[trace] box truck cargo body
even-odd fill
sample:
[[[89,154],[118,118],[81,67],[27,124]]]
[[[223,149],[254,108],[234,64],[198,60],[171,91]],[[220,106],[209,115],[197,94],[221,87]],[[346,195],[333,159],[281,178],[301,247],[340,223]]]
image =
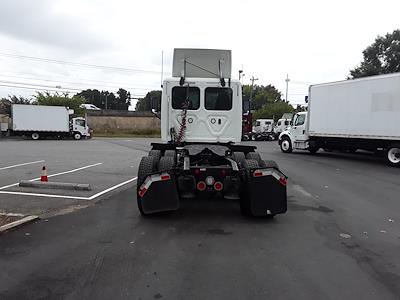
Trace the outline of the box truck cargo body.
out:
[[[89,129],[84,118],[73,118],[70,120],[70,111],[67,107],[57,106],[27,105],[19,104],[12,104],[12,113],[10,133],[12,135],[19,135],[28,136],[35,140],[42,138],[51,136],[56,137],[66,137],[70,136],[76,139],[80,139],[82,137],[89,137],[90,133]]]
[[[290,152],[294,149],[308,150],[313,154],[321,148],[329,150],[355,151],[359,149],[374,151],[384,150],[387,163],[394,166],[400,165],[400,73],[374,76],[358,79],[310,86],[308,98],[309,102],[308,112],[297,113],[294,117],[292,127],[280,135],[279,142],[283,152]]]

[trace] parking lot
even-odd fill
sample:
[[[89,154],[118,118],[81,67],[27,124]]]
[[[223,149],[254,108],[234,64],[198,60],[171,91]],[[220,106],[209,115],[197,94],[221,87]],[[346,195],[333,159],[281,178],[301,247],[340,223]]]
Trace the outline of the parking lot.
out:
[[[48,140],[34,141],[18,139],[1,140],[0,165],[0,211],[45,215],[50,215],[69,208],[86,206],[119,190],[134,185],[138,166],[141,157],[149,146],[149,142],[143,140],[143,146],[136,140],[134,144],[132,140],[126,139],[118,140],[106,139],[79,141],[66,140],[62,141],[54,140]],[[49,181],[54,182],[83,183],[90,184],[91,191],[84,191],[53,189],[44,189],[19,187],[18,183],[22,180],[40,180],[41,170],[44,165],[47,169]]]
[[[366,153],[347,154],[322,152],[312,156],[308,152],[282,153],[276,142],[246,142],[256,145],[263,158],[275,160],[288,178],[288,212],[273,219],[247,218],[241,217],[238,202],[216,199],[206,199],[183,202],[179,211],[152,218],[141,218],[136,205],[135,180],[140,157],[146,153],[154,139],[95,139],[86,141],[36,141],[10,140],[2,142],[0,178],[2,187],[27,179],[38,178],[44,160],[49,169],[49,175],[70,172],[49,178],[49,180],[90,183],[93,189],[89,192],[40,190],[47,195],[33,195],[37,190],[23,190],[16,186],[0,189],[0,209],[7,207],[14,212],[34,212],[44,217],[72,211],[77,208],[89,206],[76,212],[46,219],[28,225],[0,237],[0,263],[4,269],[0,276],[0,298],[10,299],[73,298],[100,299],[118,298],[125,299],[189,299],[397,299],[400,292],[400,222],[399,187],[400,169],[386,166],[380,158]],[[6,167],[24,163],[30,164],[4,169]]]

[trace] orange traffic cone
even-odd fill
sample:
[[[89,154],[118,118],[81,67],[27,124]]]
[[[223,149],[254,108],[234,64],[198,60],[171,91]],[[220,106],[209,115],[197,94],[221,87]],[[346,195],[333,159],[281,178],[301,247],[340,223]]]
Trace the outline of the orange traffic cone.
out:
[[[43,166],[42,169],[41,173],[41,177],[40,181],[44,182],[48,182],[48,179],[46,166]]]

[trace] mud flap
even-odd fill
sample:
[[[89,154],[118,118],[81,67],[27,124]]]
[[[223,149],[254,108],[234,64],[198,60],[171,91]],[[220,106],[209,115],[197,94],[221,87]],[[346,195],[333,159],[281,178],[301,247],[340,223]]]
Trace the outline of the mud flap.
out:
[[[287,210],[287,190],[286,185],[287,181],[287,177],[277,169],[271,168],[265,168],[261,169],[257,169],[251,170],[247,173],[245,186],[242,193],[242,200],[249,214],[255,216],[265,216],[285,213]]]
[[[179,209],[179,199],[175,176],[165,172],[163,173],[159,173],[148,176],[142,185],[138,190],[137,196],[140,203],[141,209],[144,214],[150,214],[159,212],[170,211]]]

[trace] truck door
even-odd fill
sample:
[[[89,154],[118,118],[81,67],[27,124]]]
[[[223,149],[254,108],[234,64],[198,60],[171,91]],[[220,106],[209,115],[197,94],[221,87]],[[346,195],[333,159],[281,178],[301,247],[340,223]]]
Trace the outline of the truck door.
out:
[[[305,132],[306,124],[306,114],[302,113],[304,114],[296,114],[294,118],[293,126],[291,129],[291,133],[294,138],[295,141],[303,141],[307,139]]]

